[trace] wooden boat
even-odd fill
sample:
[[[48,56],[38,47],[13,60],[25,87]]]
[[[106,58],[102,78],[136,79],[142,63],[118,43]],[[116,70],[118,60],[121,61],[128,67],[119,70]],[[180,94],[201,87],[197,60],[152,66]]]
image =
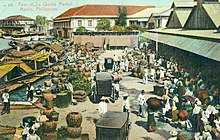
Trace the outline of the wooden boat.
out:
[[[5,39],[11,39],[11,33],[5,33],[1,36]]]
[[[15,46],[18,45],[18,42],[13,40],[9,42],[8,41],[8,45],[13,47],[13,48],[17,47]]]
[[[38,33],[38,37],[39,39],[37,40],[41,41],[45,41],[47,38],[45,34],[43,33]]]
[[[31,38],[30,34],[26,33],[20,33],[22,34],[18,33],[20,34],[12,34],[12,39],[16,40],[20,40],[29,41],[31,40]]]
[[[33,41],[38,41],[39,39],[39,37],[37,33],[30,33],[31,39]]]

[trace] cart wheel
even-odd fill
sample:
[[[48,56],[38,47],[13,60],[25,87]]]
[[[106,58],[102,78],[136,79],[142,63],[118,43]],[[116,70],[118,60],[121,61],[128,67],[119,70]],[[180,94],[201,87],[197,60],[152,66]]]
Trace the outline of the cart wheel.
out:
[[[93,100],[95,103],[96,100],[96,96],[94,92],[93,94]]]
[[[115,94],[114,87],[112,90],[112,98],[114,104],[115,102],[115,98],[116,100]]]

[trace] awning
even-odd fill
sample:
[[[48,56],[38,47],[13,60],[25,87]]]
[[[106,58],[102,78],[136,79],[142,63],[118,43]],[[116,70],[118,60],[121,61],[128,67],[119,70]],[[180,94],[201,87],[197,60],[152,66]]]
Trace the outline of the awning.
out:
[[[37,59],[36,61],[41,62],[47,59],[51,54],[47,54],[43,56],[42,57]]]
[[[184,50],[189,52],[194,53],[198,55],[218,61],[220,61],[220,41],[215,39],[209,39],[201,38],[190,36],[186,36],[170,34],[158,33],[158,37],[155,32],[147,32],[141,35],[146,38],[154,41],[158,40],[158,42],[174,47]]]
[[[23,60],[35,60],[39,62],[41,62],[48,58],[51,54],[52,53],[42,54],[39,53],[22,59]]]
[[[19,66],[19,67],[25,71],[25,72],[29,73],[33,72],[33,71],[29,66],[24,63],[20,63]]]
[[[21,68],[22,69],[27,73],[30,73],[34,71],[27,65],[23,62],[21,61],[22,62],[15,63],[11,62],[8,64],[4,64],[1,66],[0,67],[0,78],[1,78],[8,73],[13,70],[16,66]]]
[[[0,66],[0,78],[1,78],[9,72],[16,66],[18,65],[16,64],[7,64]]]

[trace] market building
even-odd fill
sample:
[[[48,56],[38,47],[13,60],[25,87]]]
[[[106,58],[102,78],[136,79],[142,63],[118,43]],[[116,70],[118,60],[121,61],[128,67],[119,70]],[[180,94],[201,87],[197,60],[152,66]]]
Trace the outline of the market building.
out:
[[[170,20],[174,16],[172,13],[168,23],[166,29],[158,29],[150,30],[142,35],[148,39],[149,39],[150,46],[155,49],[159,57],[160,56],[173,57],[183,68],[187,70],[192,74],[197,74],[200,72],[207,76],[209,81],[216,82],[220,80],[219,70],[220,68],[220,56],[219,58],[220,50],[220,35],[217,31],[220,24],[220,2],[211,1],[213,2],[207,1],[197,1],[197,3],[192,9],[188,17],[184,23],[183,21],[180,27],[174,27],[179,29],[172,29],[175,28],[170,25],[175,25],[176,20],[183,15],[179,15],[175,20]],[[173,14],[174,13],[179,10],[174,8]]]
[[[167,28],[182,28],[185,24],[190,14],[190,13],[195,5],[196,5],[196,2],[173,2],[172,6],[171,7],[173,10],[170,14],[168,21],[166,25]]]
[[[146,21],[147,21],[149,17],[144,16],[146,17],[133,16],[137,13],[141,11],[149,8],[153,8],[155,6],[141,6],[113,5],[84,5],[78,7],[72,8],[66,11],[54,19],[54,27],[58,32],[60,36],[65,37],[70,37],[72,32],[77,30],[76,29],[82,26],[84,26],[87,30],[94,31],[96,26],[101,19],[109,19],[110,21],[111,26],[115,25],[115,21],[118,15],[118,8],[121,7],[121,8],[125,7],[127,11],[127,24],[128,26],[132,24],[138,24],[144,27],[146,26]]]

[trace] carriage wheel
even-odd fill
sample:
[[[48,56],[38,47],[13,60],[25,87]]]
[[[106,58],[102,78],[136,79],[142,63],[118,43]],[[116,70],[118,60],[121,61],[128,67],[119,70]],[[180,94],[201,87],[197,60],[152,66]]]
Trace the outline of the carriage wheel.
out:
[[[116,97],[115,92],[114,88],[112,88],[112,89],[112,99],[114,103],[116,99],[116,98],[115,95]]]

